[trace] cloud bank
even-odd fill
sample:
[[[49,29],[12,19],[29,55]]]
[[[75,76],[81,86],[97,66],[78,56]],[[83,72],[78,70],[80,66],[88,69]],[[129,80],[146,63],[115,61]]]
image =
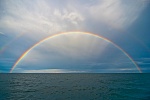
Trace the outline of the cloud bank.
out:
[[[6,0],[2,1],[3,6],[2,6],[4,10],[2,10],[1,15],[0,23],[0,28],[13,30],[15,32],[25,32],[29,34],[37,33],[48,34],[53,34],[57,32],[67,31],[72,30],[82,30],[86,29],[86,24],[91,24],[87,22],[92,20],[100,22],[98,23],[100,24],[104,24],[117,28],[124,28],[129,25],[133,23],[138,17],[140,13],[145,7],[145,1],[139,0],[133,1],[129,0],[123,1],[125,0],[98,0],[94,1],[84,2],[82,0],[74,1],[70,1],[66,0],[61,4],[52,0],[35,0],[31,1],[29,0],[25,0],[15,1],[13,0],[5,1]]]
[[[116,36],[114,31],[107,32],[111,28],[115,30],[118,29],[125,29],[134,23],[138,18],[141,13],[147,5],[147,0],[133,0],[135,1],[127,0],[85,0],[87,1],[81,0],[62,0],[64,1],[58,0],[19,0],[0,0],[0,35],[5,35],[6,33],[9,38],[0,38],[1,49],[2,48],[7,46],[6,51],[0,55],[0,59],[4,59],[8,57],[14,61],[18,59],[23,52],[24,52],[34,44],[46,37],[60,32],[77,31],[88,31],[92,33],[96,33],[99,35],[104,36],[109,39],[111,39]],[[67,48],[67,42],[58,47],[51,44],[50,48],[42,47],[48,50],[44,50],[52,55],[51,56],[56,57],[54,50],[58,53],[61,55],[69,54],[70,52],[71,57],[78,58],[82,59],[86,54],[93,54],[90,52],[83,52],[83,51],[79,53],[74,50],[78,49],[75,47],[71,48]],[[93,49],[100,50],[99,54],[106,56],[102,53],[109,44],[102,42],[101,47],[102,48],[96,47]],[[32,54],[39,55],[45,59],[48,55],[42,53],[42,51],[35,50]],[[1,60],[0,63],[2,66],[2,68],[5,67],[6,60]],[[75,39],[83,42],[84,37],[79,37]],[[58,39],[55,43],[62,41],[64,39]],[[65,38],[71,43],[72,43],[72,39]],[[89,42],[83,44],[88,47]],[[76,46],[82,47],[79,42]],[[33,56],[33,61],[38,61]],[[9,65],[10,68],[12,66],[12,62]],[[114,60],[119,59],[120,56],[116,56],[119,57]],[[97,64],[100,62],[96,62],[93,64]],[[109,49],[107,52],[112,49],[107,48]],[[51,48],[54,51],[50,51]],[[95,43],[94,47],[97,44]],[[96,56],[96,54],[92,57]],[[112,54],[113,56],[116,54]]]

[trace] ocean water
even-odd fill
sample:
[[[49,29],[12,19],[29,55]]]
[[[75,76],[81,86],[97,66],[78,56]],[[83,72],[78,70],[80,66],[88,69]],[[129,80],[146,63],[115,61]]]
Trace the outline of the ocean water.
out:
[[[0,74],[0,100],[150,100],[150,74]]]

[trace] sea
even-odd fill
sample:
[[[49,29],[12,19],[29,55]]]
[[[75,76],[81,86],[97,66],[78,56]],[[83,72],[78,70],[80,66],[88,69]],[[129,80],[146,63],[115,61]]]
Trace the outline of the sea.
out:
[[[137,73],[132,74],[128,73],[120,74],[122,73],[114,74],[98,74],[87,73],[81,74],[77,73],[73,74],[69,73],[60,74],[45,74],[39,73],[41,74],[0,74],[0,100],[150,100],[150,74],[146,73],[139,74]]]

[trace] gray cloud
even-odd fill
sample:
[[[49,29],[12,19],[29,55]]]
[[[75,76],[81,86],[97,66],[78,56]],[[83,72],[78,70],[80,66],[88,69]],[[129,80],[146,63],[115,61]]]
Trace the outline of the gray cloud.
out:
[[[0,32],[1,35],[4,35],[4,33],[2,32]]]

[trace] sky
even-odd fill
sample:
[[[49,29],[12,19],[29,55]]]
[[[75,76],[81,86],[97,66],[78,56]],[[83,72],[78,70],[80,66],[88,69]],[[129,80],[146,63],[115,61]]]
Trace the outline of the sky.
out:
[[[0,73],[145,73],[150,72],[150,18],[150,0],[0,0]]]

